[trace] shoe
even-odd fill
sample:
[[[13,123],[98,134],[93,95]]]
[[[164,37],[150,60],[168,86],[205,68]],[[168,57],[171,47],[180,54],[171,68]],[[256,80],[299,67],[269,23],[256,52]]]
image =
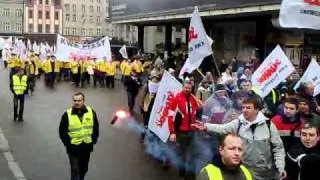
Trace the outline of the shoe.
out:
[[[19,122],[23,122],[24,121],[23,118],[19,118],[18,120]]]
[[[13,121],[17,121],[17,117],[15,117],[14,116]]]

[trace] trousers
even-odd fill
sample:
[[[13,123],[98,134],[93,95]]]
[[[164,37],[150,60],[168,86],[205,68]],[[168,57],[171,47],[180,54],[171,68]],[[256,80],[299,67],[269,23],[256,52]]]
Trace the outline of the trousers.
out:
[[[71,174],[71,180],[84,180],[84,178],[88,170],[88,168],[90,157],[90,153],[81,153],[83,154],[79,155],[68,154],[69,158]]]
[[[17,117],[18,118],[20,119],[18,120],[22,120],[23,118],[24,104],[25,96],[24,94],[22,95],[14,95],[13,104],[14,102],[14,117],[15,121]],[[19,106],[19,114],[18,111],[18,104]]]

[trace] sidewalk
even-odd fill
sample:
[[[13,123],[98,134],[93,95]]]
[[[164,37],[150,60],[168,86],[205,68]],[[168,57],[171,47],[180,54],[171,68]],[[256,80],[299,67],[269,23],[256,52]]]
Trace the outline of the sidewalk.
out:
[[[24,175],[21,170],[18,164],[15,160],[10,150],[10,147],[6,138],[3,133],[2,129],[0,128],[0,172],[0,180],[26,180],[24,177]]]

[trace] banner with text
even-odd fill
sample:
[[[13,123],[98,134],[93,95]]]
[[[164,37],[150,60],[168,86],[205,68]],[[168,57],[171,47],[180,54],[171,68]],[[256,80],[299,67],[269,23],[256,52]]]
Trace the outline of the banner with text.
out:
[[[174,97],[176,93],[182,90],[182,86],[180,82],[178,81],[171,75],[166,71],[165,72],[161,80],[157,93],[153,107],[151,112],[149,121],[148,128],[156,134],[163,142],[167,142],[168,139],[170,135],[170,133],[168,125],[168,119],[167,121],[169,110],[169,106],[171,101]]]
[[[263,98],[269,94],[273,88],[274,88],[279,84],[285,80],[291,73],[295,71],[294,67],[283,51],[279,45],[269,54],[269,55],[254,73],[252,76],[252,84],[258,91],[257,93]]]
[[[283,0],[281,5],[279,19],[280,24],[282,27],[291,28],[305,28],[316,29],[320,29],[320,1],[318,0]]]
[[[109,38],[105,37],[99,40],[89,44],[85,43],[81,43],[69,40],[66,38],[58,34],[57,39],[56,52],[56,56],[57,60],[64,61],[70,61],[70,59],[79,59],[94,58],[101,59],[106,58],[107,60],[111,60],[112,58],[110,45]]]

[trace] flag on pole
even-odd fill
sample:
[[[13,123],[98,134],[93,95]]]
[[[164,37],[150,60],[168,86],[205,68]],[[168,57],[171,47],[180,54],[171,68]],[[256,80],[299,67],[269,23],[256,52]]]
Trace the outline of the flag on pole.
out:
[[[269,54],[269,55],[254,73],[252,76],[252,84],[258,91],[257,93],[263,98],[269,94],[273,88],[274,88],[279,84],[285,80],[289,75],[295,71],[295,69],[291,62],[287,57],[279,45]]]
[[[170,101],[175,95],[178,92],[182,90],[182,86],[180,82],[178,81],[171,75],[166,71],[165,71],[163,75],[157,91],[157,93],[153,107],[151,112],[149,121],[148,128],[158,136],[163,142],[167,142],[168,139],[170,134],[168,123],[168,115],[169,111]]]
[[[319,93],[319,91],[317,90],[316,92],[316,89],[318,89],[320,90],[320,87],[317,86],[320,86],[320,73],[319,75],[320,69],[320,65],[315,61],[317,60],[313,59],[312,60],[309,65],[305,72],[301,78],[294,87],[294,91],[295,90],[302,84],[300,83],[312,83],[315,87],[314,96],[318,95]]]
[[[320,1],[318,0],[283,0],[281,5],[279,19],[280,24],[282,27],[291,28],[305,28],[316,29],[320,29]]]
[[[32,45],[30,39],[28,39],[27,42],[27,48],[28,50],[32,50]]]
[[[123,45],[120,49],[119,51],[123,58],[128,59],[128,54],[126,49],[126,45]]]
[[[180,72],[180,76],[181,75],[185,72],[191,72],[196,69],[200,66],[204,58],[212,54],[212,50],[211,46],[213,42],[213,41],[206,33],[197,7],[196,6],[192,15],[189,28],[188,47],[188,58]]]

